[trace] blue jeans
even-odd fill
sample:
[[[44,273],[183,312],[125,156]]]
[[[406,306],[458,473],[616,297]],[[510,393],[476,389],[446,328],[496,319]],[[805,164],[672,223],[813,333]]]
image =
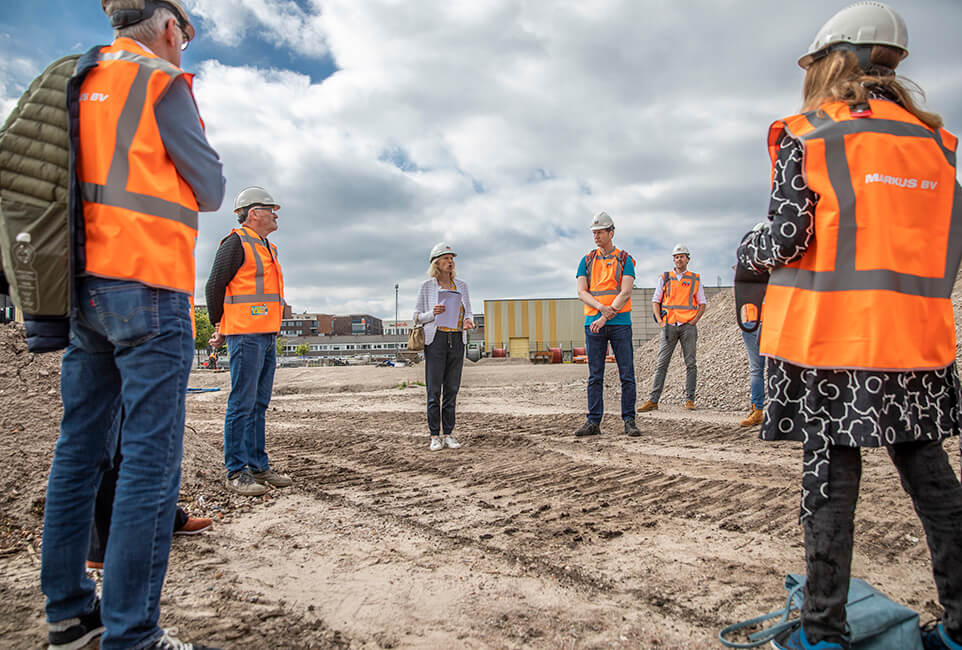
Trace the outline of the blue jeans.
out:
[[[94,583],[85,576],[85,560],[90,542],[95,499],[104,469],[111,467],[121,426],[120,444],[123,461],[119,469],[103,572],[102,616],[105,627],[101,648],[143,648],[163,635],[158,625],[160,597],[167,568],[174,516],[180,483],[186,388],[194,349],[187,295],[132,282],[89,277],[78,280],[79,311],[70,323],[70,344],[62,360],[61,389],[64,412],[47,488],[43,535],[41,579],[48,621],[57,622],[87,613],[96,601]]]
[[[765,398],[764,365],[764,360],[761,356],[759,350],[760,327],[753,332],[741,331],[742,336],[749,362],[750,378],[750,402],[758,409],[763,409]]]
[[[266,411],[271,398],[276,362],[275,334],[242,334],[227,336],[231,382],[231,390],[228,400],[225,419],[224,436],[225,465],[228,476],[237,471],[248,470],[255,473],[268,470],[270,465],[266,449]]]
[[[589,370],[589,377],[587,389],[588,397],[588,420],[600,424],[604,411],[603,399],[605,362],[609,342],[618,366],[621,383],[621,415],[623,420],[635,417],[636,392],[631,325],[604,325],[598,333],[591,332],[589,326],[585,326],[586,348]]]

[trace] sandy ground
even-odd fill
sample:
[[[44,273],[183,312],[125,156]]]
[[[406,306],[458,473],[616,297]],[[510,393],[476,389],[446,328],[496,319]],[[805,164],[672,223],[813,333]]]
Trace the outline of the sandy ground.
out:
[[[784,596],[783,574],[803,571],[798,514],[800,449],[792,443],[764,443],[736,424],[742,413],[702,410],[687,412],[665,400],[657,412],[637,418],[642,438],[625,438],[618,415],[606,416],[601,437],[583,440],[571,435],[585,417],[585,365],[543,366],[490,362],[465,366],[457,430],[463,449],[429,453],[424,412],[423,366],[404,368],[355,367],[279,369],[268,424],[268,449],[275,467],[293,476],[295,485],[255,499],[231,495],[223,486],[221,438],[228,374],[196,371],[190,385],[224,390],[189,397],[182,503],[192,514],[215,516],[215,528],[201,536],[175,538],[162,606],[162,625],[179,627],[181,638],[232,648],[713,648],[721,626],[774,609]],[[44,393],[46,412],[12,434],[26,440],[3,451],[16,478],[6,477],[0,508],[0,647],[39,647],[45,638],[38,555],[43,488],[56,435],[57,399]],[[884,451],[863,451],[865,463],[857,526],[854,573],[930,618],[939,614],[924,535]],[[955,468],[959,467],[958,439],[945,443]],[[618,413],[618,390],[605,394],[609,413]],[[651,378],[639,376],[639,395],[644,397]],[[0,421],[9,440],[13,414]],[[617,384],[613,365],[606,383]]]

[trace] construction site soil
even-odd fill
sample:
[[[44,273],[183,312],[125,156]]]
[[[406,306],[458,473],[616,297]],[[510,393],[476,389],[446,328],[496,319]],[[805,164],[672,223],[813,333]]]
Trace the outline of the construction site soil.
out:
[[[181,638],[232,648],[714,648],[719,627],[773,609],[784,599],[783,575],[804,570],[798,513],[801,452],[795,443],[761,443],[756,430],[737,426],[747,407],[747,367],[739,334],[731,323],[731,295],[721,295],[700,323],[698,411],[682,409],[683,367],[674,361],[660,410],[639,416],[640,439],[622,435],[616,368],[607,369],[603,435],[583,440],[571,435],[584,419],[587,366],[568,364],[543,366],[493,361],[465,365],[458,415],[459,450],[429,451],[424,411],[423,365],[403,368],[342,367],[278,369],[268,421],[268,447],[274,466],[292,476],[295,484],[254,499],[228,493],[223,482],[222,430],[229,375],[196,370],[189,385],[222,390],[188,396],[181,504],[190,514],[215,518],[214,528],[203,535],[174,538],[160,624],[179,628]],[[0,483],[0,647],[41,647],[45,637],[39,558],[45,486],[60,417],[59,354],[29,355],[19,326],[0,327],[0,425],[4,434]],[[940,615],[923,531],[884,451],[865,450],[861,497],[857,515],[854,573],[930,618]],[[658,342],[650,342],[637,355],[639,400],[647,396]],[[959,440],[944,443],[955,469],[959,470]]]

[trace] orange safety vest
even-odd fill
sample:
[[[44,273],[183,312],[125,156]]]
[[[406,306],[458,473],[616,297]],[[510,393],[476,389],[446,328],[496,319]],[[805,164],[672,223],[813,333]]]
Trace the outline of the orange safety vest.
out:
[[[680,279],[677,278],[674,270],[663,273],[663,290],[661,304],[662,309],[666,314],[665,318],[667,324],[687,323],[694,319],[698,312],[699,306],[697,302],[697,295],[700,284],[700,275],[687,270]]]
[[[597,249],[588,253],[585,258],[589,293],[604,305],[611,305],[616,297],[620,294],[624,267],[629,254],[616,248],[607,256]],[[584,309],[584,315],[589,316],[597,315],[600,311],[585,304]],[[618,313],[631,312],[631,301],[629,296],[628,300]]]
[[[195,278],[194,250],[197,236],[198,206],[191,187],[178,173],[161,140],[154,112],[155,107],[176,79],[182,76],[191,87],[193,77],[167,61],[148,52],[131,39],[118,37],[113,44],[100,49],[98,65],[89,71],[81,86],[79,101],[79,146],[76,169],[83,200],[86,272],[100,277],[135,280],[147,285],[193,294]]]
[[[941,369],[952,363],[957,353],[951,293],[962,253],[962,199],[956,186],[956,137],[944,129],[932,130],[894,102],[873,99],[866,109],[853,113],[843,101],[824,104],[819,110],[775,121],[769,132],[769,150],[774,165],[783,131],[800,140],[804,148],[803,168],[808,186],[818,195],[814,219],[814,239],[800,260],[772,272],[765,296],[760,352],[804,367],[903,371]]]
[[[249,227],[243,226],[231,231],[240,238],[245,254],[244,262],[227,286],[219,332],[226,335],[232,334],[276,333],[280,331],[283,312],[283,278],[276,247],[263,239]]]

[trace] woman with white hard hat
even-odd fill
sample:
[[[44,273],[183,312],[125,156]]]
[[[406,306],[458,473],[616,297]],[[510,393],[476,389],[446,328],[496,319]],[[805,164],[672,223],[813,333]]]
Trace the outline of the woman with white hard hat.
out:
[[[927,537],[943,620],[922,630],[923,648],[962,650],[962,487],[950,465],[941,441],[960,433],[960,394],[951,293],[962,254],[962,192],[956,180],[957,138],[943,128],[941,118],[917,105],[917,87],[896,75],[895,69],[908,52],[905,22],[882,2],[859,2],[842,10],[826,23],[798,64],[806,70],[801,113],[774,122],[768,135],[773,171],[769,221],[745,235],[737,253],[740,266],[755,273],[771,272],[764,298],[760,350],[767,358],[768,398],[761,434],[763,440],[795,440],[803,443],[802,510],[807,577],[800,623],[774,638],[775,648],[832,650],[849,647],[845,609],[851,571],[855,509],[861,476],[860,447],[885,447],[920,518]]]
[[[421,284],[413,319],[424,326],[425,381],[427,386],[427,419],[430,436],[430,451],[439,451],[446,447],[457,450],[461,445],[454,437],[456,400],[460,385],[468,330],[475,328],[468,286],[463,280],[455,277],[455,251],[443,241],[432,247],[429,257],[428,279]],[[449,313],[443,316],[449,308],[458,310],[457,314]]]

